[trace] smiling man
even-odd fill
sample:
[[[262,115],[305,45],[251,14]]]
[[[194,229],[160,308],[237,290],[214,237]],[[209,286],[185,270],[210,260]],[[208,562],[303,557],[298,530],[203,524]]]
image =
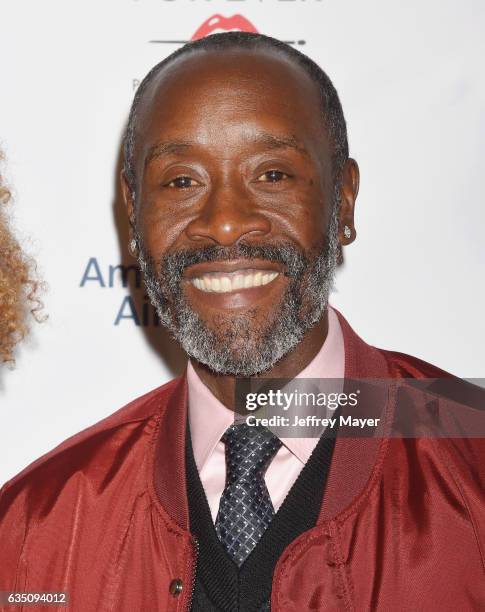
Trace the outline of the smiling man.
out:
[[[336,90],[322,70],[307,57],[279,41],[260,35],[228,32],[188,44],[152,69],[138,89],[128,121],[122,185],[131,226],[130,249],[139,260],[149,293],[161,319],[190,358],[185,373],[62,444],[4,486],[0,504],[0,590],[67,592],[73,610],[299,611],[304,610],[478,610],[485,600],[483,482],[484,450],[482,440],[410,435],[349,436],[329,435],[330,425],[320,437],[282,437],[266,428],[235,420],[237,379],[418,379],[450,376],[413,357],[377,349],[364,343],[327,302],[341,250],[355,239],[354,206],[359,184],[358,165],[349,157],[345,121]],[[373,404],[375,422],[389,426],[398,414],[395,387]],[[416,409],[411,392],[401,402],[408,415]]]

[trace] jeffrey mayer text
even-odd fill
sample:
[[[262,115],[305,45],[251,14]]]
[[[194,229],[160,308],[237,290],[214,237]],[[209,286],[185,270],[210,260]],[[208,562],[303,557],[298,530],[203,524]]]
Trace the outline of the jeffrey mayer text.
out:
[[[254,414],[246,417],[246,424],[253,426],[260,425],[266,427],[288,427],[292,426],[305,427],[325,427],[334,428],[337,423],[337,418],[324,418],[313,415],[309,415],[305,417],[294,416],[293,418],[277,415],[268,418],[258,417]],[[340,415],[339,420],[339,426],[343,426],[360,428],[371,427],[377,427],[381,419],[379,418],[356,418],[349,416]]]

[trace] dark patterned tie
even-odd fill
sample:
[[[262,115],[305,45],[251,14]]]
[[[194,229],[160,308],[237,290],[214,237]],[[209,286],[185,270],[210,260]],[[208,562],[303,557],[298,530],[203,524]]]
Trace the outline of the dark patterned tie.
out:
[[[281,441],[264,427],[250,426],[244,423],[233,425],[227,429],[221,440],[225,443],[226,469],[226,485],[222,494],[215,524],[217,535],[237,565],[241,566],[254,548],[269,525],[274,515],[274,509],[264,479],[264,473],[281,445]]]

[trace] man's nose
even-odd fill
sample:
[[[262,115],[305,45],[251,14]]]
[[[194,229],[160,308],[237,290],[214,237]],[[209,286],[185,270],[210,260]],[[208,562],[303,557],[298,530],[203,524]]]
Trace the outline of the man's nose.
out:
[[[209,241],[214,244],[225,246],[229,246],[236,243],[243,238],[250,236],[255,238],[265,236],[271,232],[271,224],[269,220],[257,206],[241,193],[229,189],[225,189],[216,194],[211,194],[197,217],[190,222],[186,229],[186,234],[191,240],[199,242]]]

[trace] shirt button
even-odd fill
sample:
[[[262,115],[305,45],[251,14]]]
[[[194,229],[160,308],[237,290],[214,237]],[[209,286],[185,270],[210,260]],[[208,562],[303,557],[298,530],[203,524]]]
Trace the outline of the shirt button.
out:
[[[183,589],[183,583],[181,579],[178,578],[173,580],[170,584],[169,591],[173,596],[179,596]]]

